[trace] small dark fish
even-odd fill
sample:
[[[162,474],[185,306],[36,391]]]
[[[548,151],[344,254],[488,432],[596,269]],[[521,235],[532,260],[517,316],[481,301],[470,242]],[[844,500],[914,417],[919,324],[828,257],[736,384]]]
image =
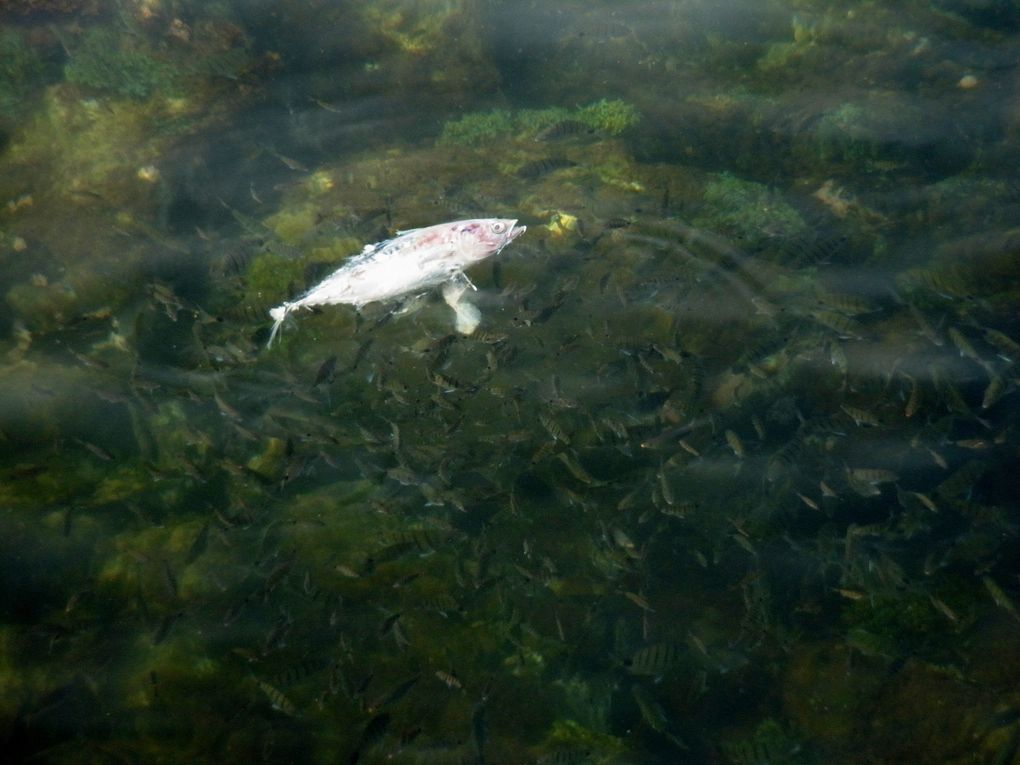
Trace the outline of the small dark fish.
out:
[[[278,618],[273,627],[267,635],[263,642],[262,651],[262,655],[265,656],[286,644],[286,639],[293,625],[293,620],[289,615],[285,614]]]
[[[416,674],[399,682],[383,696],[369,705],[369,710],[376,710],[396,703],[405,697],[410,690],[416,685],[421,676]]]
[[[297,714],[297,709],[287,696],[274,686],[264,681],[260,680],[258,684],[260,688],[267,697],[272,707],[276,710],[289,717],[295,717]]]
[[[674,643],[657,643],[638,650],[626,664],[630,674],[656,677],[666,675],[675,670],[685,661],[685,649],[681,645]]]
[[[289,169],[294,171],[307,172],[309,168],[299,161],[287,156],[281,154],[270,147],[265,147],[267,152],[279,160]]]
[[[108,363],[100,359],[92,358],[84,354],[78,352],[68,347],[67,350],[74,356],[76,360],[84,366],[92,368],[104,369],[109,367]]]
[[[369,338],[359,345],[358,349],[351,364],[350,370],[351,372],[355,371],[364,358],[374,342],[373,338]]]
[[[243,420],[240,412],[223,400],[218,393],[214,393],[214,400],[221,414],[229,419],[237,421]]]
[[[690,748],[681,739],[673,734],[668,716],[663,708],[646,688],[640,685],[633,685],[632,694],[646,724],[655,731],[670,739],[678,748],[686,750]]]
[[[331,381],[336,367],[337,359],[337,355],[332,355],[321,364],[317,371],[315,379],[312,385],[313,389],[322,383]]]
[[[484,699],[474,709],[472,715],[472,741],[474,745],[476,758],[475,761],[478,765],[484,765],[484,751],[487,738],[486,703]]]
[[[184,613],[183,610],[166,615],[160,622],[153,636],[152,641],[153,646],[159,645],[168,635],[173,626]]]
[[[295,684],[309,676],[318,672],[324,668],[323,663],[314,659],[306,658],[294,662],[288,666],[272,678],[274,684],[279,687],[286,687]]]
[[[186,565],[189,565],[202,555],[207,547],[210,524],[206,522],[196,537],[189,550],[185,559]]]
[[[384,712],[372,718],[366,725],[363,731],[353,754],[350,760],[351,765],[356,765],[360,760],[363,753],[368,751],[380,741],[388,729],[391,721],[391,716]]]
[[[632,225],[632,221],[630,219],[622,217],[612,217],[603,222],[604,229],[613,229],[624,228]]]
[[[114,458],[112,454],[98,445],[78,439],[75,439],[91,453],[95,456],[105,461],[112,461]]]
[[[456,536],[452,529],[434,528],[411,528],[390,534],[385,540],[388,544],[374,556],[377,562],[385,562],[410,553],[415,553],[422,557],[427,557],[448,543]]]
[[[162,561],[162,571],[165,585],[169,595],[174,598],[178,597],[178,584],[176,575],[168,561],[164,559]]]
[[[383,622],[380,628],[380,634],[384,636],[390,633],[395,627],[402,614],[398,612],[386,617]]]
[[[526,163],[517,170],[516,174],[518,178],[527,179],[535,179],[559,170],[576,166],[577,163],[562,157],[554,157],[550,158],[545,158]]]
[[[265,592],[271,592],[287,575],[293,566],[295,559],[291,558],[279,563],[271,570],[267,576],[264,587]]]
[[[439,669],[434,675],[450,689],[462,689],[463,686],[460,680],[453,671],[447,672]]]
[[[546,141],[577,137],[577,136],[594,134],[595,130],[590,126],[577,120],[571,120],[567,119],[556,123],[539,132],[536,136],[535,141]]]

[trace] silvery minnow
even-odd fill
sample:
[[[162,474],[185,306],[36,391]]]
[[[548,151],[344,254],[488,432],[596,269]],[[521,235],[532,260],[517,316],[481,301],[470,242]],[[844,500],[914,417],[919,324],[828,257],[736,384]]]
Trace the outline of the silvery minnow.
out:
[[[481,319],[476,307],[463,300],[462,296],[469,287],[475,289],[464,273],[464,269],[499,252],[526,231],[526,226],[516,226],[517,219],[484,218],[455,221],[399,232],[395,238],[365,246],[361,253],[349,259],[337,270],[296,300],[285,303],[269,311],[274,323],[267,347],[271,345],[288,315],[298,309],[324,305],[349,304],[359,308],[370,302],[391,300],[443,284],[443,298],[456,314],[456,330],[471,335]]]

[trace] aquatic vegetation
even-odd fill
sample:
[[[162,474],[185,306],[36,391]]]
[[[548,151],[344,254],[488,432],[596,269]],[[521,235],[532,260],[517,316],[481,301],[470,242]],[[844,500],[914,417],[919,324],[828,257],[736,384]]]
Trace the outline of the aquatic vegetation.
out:
[[[536,136],[542,135],[544,131],[573,119],[576,117],[576,111],[560,107],[552,107],[541,109],[522,109],[512,112],[512,124],[508,130],[519,130],[524,133]]]
[[[501,137],[527,139],[536,139],[552,128],[571,121],[603,136],[619,135],[639,122],[641,116],[635,107],[621,100],[602,99],[596,102],[571,110],[560,107],[511,111],[498,109],[493,111],[472,113],[445,124],[437,143],[442,146],[474,146],[489,143]]]
[[[608,135],[618,135],[639,122],[640,116],[636,108],[630,104],[618,99],[603,99],[583,107],[579,107],[572,116],[580,122]]]
[[[423,7],[418,3],[407,0],[383,0],[379,2],[366,3],[358,8],[367,25],[397,45],[402,52],[415,56],[421,56],[435,51],[441,47],[449,45],[450,26],[462,19],[470,8],[461,0],[448,0],[434,7]]]
[[[473,146],[494,140],[498,137],[510,134],[514,128],[514,123],[510,111],[500,110],[495,110],[488,112],[480,112],[467,115],[455,121],[448,122],[444,125],[442,133],[438,140],[439,145],[454,145]]]
[[[768,74],[781,73],[792,65],[800,62],[808,52],[806,48],[798,39],[791,42],[777,42],[770,45],[764,55],[757,61],[757,68]],[[801,30],[795,28],[795,35]]]
[[[38,281],[12,285],[3,296],[9,306],[27,326],[34,330],[46,332],[62,325],[71,318],[80,305],[79,296],[71,285],[65,282],[47,282],[41,285]]]
[[[896,657],[902,645],[920,646],[927,636],[944,637],[945,616],[939,614],[928,594],[896,596],[893,592],[879,597],[850,603],[844,614],[844,618],[852,631],[857,630],[857,638],[851,642],[859,646],[868,645],[881,645],[880,654]]]
[[[576,233],[578,226],[578,217],[562,211],[557,211],[552,213],[550,220],[547,226],[550,232],[553,237],[562,238]]]
[[[873,141],[869,140],[866,124],[866,113],[864,107],[859,104],[847,102],[825,114],[820,121],[817,129],[819,144],[824,158],[833,158],[854,161],[873,159],[877,156],[877,149]]]
[[[707,182],[704,193],[705,206],[694,220],[695,225],[732,236],[751,244],[773,237],[797,237],[806,233],[807,227],[797,211],[783,200],[779,194],[763,185],[749,181],[725,173],[716,175]]]
[[[265,220],[265,225],[281,239],[285,244],[294,245],[302,243],[314,229],[319,220],[319,209],[311,203],[299,206],[292,206],[282,209]]]
[[[599,759],[626,751],[619,737],[614,736],[588,728],[574,720],[566,719],[559,719],[554,722],[548,734],[544,747],[554,751],[583,751],[594,753]]]
[[[65,76],[69,82],[100,91],[107,91],[119,96],[136,99],[144,99],[154,94],[172,95],[180,92],[180,77],[171,64],[154,56],[144,43],[137,38],[118,34],[107,28],[98,26],[89,30],[74,49],[65,70]]]
[[[21,111],[24,97],[38,88],[45,71],[45,65],[39,53],[27,44],[21,34],[13,29],[1,29],[0,34],[0,118],[11,118]]]

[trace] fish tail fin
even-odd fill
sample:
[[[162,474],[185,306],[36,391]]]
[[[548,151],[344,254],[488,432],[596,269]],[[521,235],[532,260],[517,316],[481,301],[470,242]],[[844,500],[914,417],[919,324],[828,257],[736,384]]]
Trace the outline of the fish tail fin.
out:
[[[292,308],[293,304],[286,302],[279,306],[274,308],[269,311],[270,316],[274,319],[274,322],[269,339],[266,348],[270,348],[273,342],[280,330],[282,325]]]

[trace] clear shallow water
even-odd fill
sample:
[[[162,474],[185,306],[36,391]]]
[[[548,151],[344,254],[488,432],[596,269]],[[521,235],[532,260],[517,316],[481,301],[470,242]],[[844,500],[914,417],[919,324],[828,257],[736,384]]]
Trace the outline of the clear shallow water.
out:
[[[455,762],[1014,762],[1018,737],[1016,414],[1017,309],[1017,14],[1008,3],[927,3],[342,3],[23,3],[4,11],[0,173],[2,286],[0,726],[8,749],[24,761]],[[454,335],[451,313],[435,294],[414,304],[302,313],[268,352],[269,308],[309,287],[363,245],[406,228],[478,215],[520,218],[530,230],[496,259],[470,271],[483,324],[473,336]]]

